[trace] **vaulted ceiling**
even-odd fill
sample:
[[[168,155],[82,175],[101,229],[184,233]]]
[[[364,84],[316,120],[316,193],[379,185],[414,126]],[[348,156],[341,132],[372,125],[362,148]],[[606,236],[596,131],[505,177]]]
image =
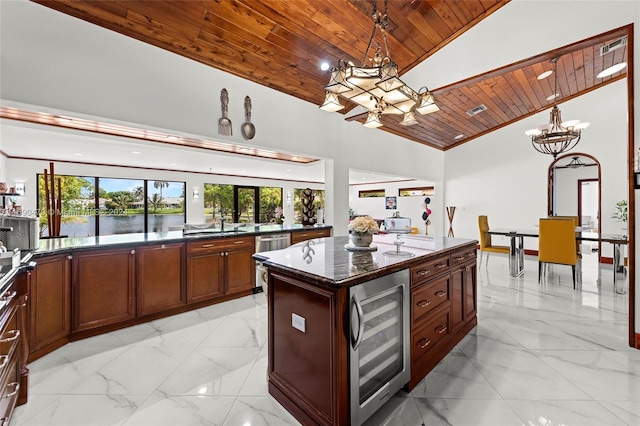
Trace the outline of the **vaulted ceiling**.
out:
[[[72,0],[52,1],[33,0],[45,6],[123,34],[318,105],[324,100],[323,86],[328,83],[329,71],[322,71],[319,66],[324,61],[334,64],[340,59],[361,63],[373,28],[372,16],[373,0],[283,0],[113,1]],[[624,27],[507,65],[444,87],[431,88],[440,111],[422,116],[417,113],[418,125],[400,126],[401,115],[383,115],[381,129],[438,149],[446,150],[551,107],[553,103],[554,77],[538,80],[537,76],[552,67],[550,60],[557,57],[558,95],[555,102],[561,103],[626,76],[626,68],[605,78],[596,78],[598,73],[609,66],[627,60],[627,45],[601,56],[601,47],[627,36],[628,28]],[[508,4],[509,0],[440,1],[436,0],[393,0],[388,3],[390,23],[388,29],[389,50],[401,73],[405,73],[500,8]],[[365,114],[352,113],[345,119],[364,122]],[[478,114],[470,116],[467,112],[481,106],[486,107]],[[383,8],[383,0],[378,0],[378,8]],[[352,103],[343,113],[353,109]]]

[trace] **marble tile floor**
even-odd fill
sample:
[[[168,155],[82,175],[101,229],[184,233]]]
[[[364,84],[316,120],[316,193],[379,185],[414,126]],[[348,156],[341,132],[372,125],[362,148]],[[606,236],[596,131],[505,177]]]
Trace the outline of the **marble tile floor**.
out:
[[[409,394],[401,391],[367,421],[366,425],[412,426],[453,425],[640,425],[640,352],[627,346],[628,294],[613,294],[612,268],[598,267],[588,255],[583,262],[582,288],[573,291],[569,266],[552,266],[543,284],[537,282],[537,258],[526,258],[524,275],[515,279],[509,276],[506,256],[494,255],[478,269],[478,326]],[[11,425],[111,426],[212,425],[234,426],[299,425],[266,391],[266,301],[264,293],[259,294],[72,343],[30,364],[30,401],[16,410]]]

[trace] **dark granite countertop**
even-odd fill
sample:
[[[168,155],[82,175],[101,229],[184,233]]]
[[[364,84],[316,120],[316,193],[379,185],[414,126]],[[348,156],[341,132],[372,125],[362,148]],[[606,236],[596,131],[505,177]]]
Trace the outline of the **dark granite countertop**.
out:
[[[69,252],[78,250],[97,249],[111,247],[115,248],[122,247],[148,245],[162,243],[172,243],[190,241],[200,239],[222,238],[263,235],[285,232],[298,232],[321,229],[332,229],[331,225],[324,225],[304,226],[299,224],[285,225],[269,224],[238,228],[235,232],[233,227],[228,227],[229,231],[222,233],[213,229],[191,230],[189,234],[184,235],[182,231],[174,231],[147,233],[136,233],[100,236],[55,238],[41,239],[38,248],[32,252],[36,256],[54,254],[58,252]]]
[[[263,261],[264,266],[293,274],[309,282],[320,285],[334,287],[350,286],[412,266],[428,257],[452,251],[469,244],[477,244],[476,240],[470,239],[412,235],[401,235],[400,240],[404,242],[400,246],[401,256],[396,255],[397,247],[394,243],[398,237],[394,234],[379,234],[374,236],[372,247],[377,247],[376,251],[349,251],[344,246],[352,247],[349,236],[322,238],[302,242],[281,250],[256,253],[253,258]]]

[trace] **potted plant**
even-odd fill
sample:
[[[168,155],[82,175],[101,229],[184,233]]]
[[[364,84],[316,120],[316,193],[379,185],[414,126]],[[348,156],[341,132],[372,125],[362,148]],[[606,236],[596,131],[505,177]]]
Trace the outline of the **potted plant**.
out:
[[[623,228],[626,229],[626,225],[628,218],[628,205],[626,200],[622,200],[618,202],[617,201],[615,211],[612,217],[623,223]]]
[[[367,247],[371,244],[374,233],[379,233],[379,228],[377,222],[372,217],[367,215],[368,216],[361,216],[357,217],[350,222],[348,227],[352,234],[352,242],[355,247]]]

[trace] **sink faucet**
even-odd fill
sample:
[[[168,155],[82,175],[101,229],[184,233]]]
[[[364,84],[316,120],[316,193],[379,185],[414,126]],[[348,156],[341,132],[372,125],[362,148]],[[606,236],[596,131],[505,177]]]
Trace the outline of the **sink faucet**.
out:
[[[221,227],[221,231],[225,230],[224,229],[224,221],[225,221],[223,212],[222,203],[222,198],[220,194],[221,193],[216,193],[215,195],[214,193],[212,204],[213,202],[213,209],[212,216],[215,221],[215,208],[216,200],[218,200],[219,204],[220,221]]]

